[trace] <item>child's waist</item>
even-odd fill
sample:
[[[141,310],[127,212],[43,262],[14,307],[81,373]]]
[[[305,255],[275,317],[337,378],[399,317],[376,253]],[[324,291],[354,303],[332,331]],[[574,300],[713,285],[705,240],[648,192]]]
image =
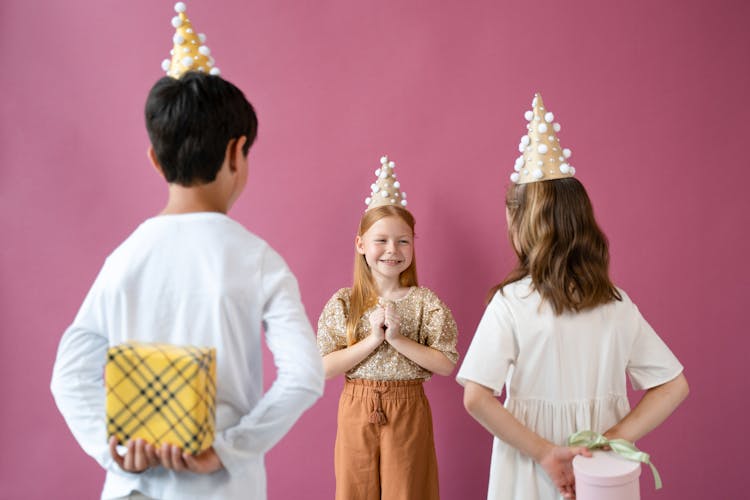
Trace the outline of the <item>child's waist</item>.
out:
[[[392,399],[408,399],[422,397],[424,396],[423,383],[423,379],[399,380],[394,380],[390,381],[384,380],[354,379],[346,378],[343,390],[343,394],[356,397],[368,398],[379,392],[381,398],[385,400]]]

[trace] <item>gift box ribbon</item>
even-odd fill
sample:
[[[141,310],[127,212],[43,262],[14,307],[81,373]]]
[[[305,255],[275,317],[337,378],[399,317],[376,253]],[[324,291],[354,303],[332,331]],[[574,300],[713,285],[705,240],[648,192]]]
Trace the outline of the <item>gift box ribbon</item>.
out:
[[[573,433],[568,439],[568,446],[582,446],[592,450],[608,447],[617,454],[628,460],[644,463],[650,466],[654,479],[656,491],[662,487],[662,482],[659,474],[656,468],[651,461],[649,454],[641,451],[632,443],[623,439],[608,439],[598,433],[588,430]]]

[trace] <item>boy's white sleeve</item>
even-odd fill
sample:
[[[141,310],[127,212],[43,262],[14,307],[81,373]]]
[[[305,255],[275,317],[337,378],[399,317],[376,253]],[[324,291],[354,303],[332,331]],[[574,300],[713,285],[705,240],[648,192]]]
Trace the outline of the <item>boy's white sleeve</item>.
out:
[[[108,347],[108,340],[104,332],[103,306],[99,292],[100,274],[89,292],[73,322],[63,335],[58,350],[51,381],[51,390],[58,408],[80,446],[104,468],[124,474],[111,457],[107,441],[105,415],[105,392],[103,376]]]
[[[277,372],[276,380],[249,414],[244,416],[237,425],[216,435],[214,449],[230,474],[242,474],[242,464],[248,460],[271,449],[286,433],[306,409],[310,407],[323,393],[324,379],[322,360],[316,345],[314,333],[303,308],[296,279],[278,254],[269,249],[264,259],[262,286],[266,298],[263,316],[266,342],[273,356]]]

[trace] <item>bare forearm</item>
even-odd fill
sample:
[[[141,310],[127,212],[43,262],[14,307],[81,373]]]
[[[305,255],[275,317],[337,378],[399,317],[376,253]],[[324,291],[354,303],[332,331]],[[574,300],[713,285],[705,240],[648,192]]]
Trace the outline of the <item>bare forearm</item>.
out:
[[[421,344],[401,335],[393,339],[387,339],[390,344],[400,353],[423,368],[439,375],[448,376],[453,370],[456,365],[441,352],[430,347]]]
[[[368,336],[353,345],[343,349],[329,353],[323,357],[323,364],[326,380],[339,375],[345,373],[362,361],[379,346],[383,342]]]
[[[648,390],[638,404],[617,424],[605,432],[605,438],[621,438],[633,442],[639,439],[659,425],[673,412],[688,395],[689,389],[686,379],[682,373],[674,379],[666,383]]]
[[[472,382],[467,382],[464,391],[464,405],[469,414],[491,433],[517,449],[537,462],[539,462],[546,452],[555,446],[526,427],[504,408],[494,395],[491,389]]]

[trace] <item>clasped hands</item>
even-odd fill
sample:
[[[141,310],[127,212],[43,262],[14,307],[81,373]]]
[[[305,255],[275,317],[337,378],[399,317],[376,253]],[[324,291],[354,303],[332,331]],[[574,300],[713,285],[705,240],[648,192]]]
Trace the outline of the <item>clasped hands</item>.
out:
[[[371,331],[370,335],[381,341],[384,340],[390,342],[401,337],[400,330],[400,321],[394,305],[391,303],[386,303],[385,306],[378,306],[370,315],[369,320]]]
[[[193,455],[183,451],[179,446],[164,444],[160,447],[156,447],[146,442],[142,439],[129,440],[125,445],[127,449],[125,455],[120,455],[117,450],[117,437],[111,436],[109,442],[110,454],[115,461],[125,472],[139,473],[153,467],[161,466],[176,471],[187,471],[199,474],[208,474],[221,469],[223,465],[212,447],[197,455]]]

